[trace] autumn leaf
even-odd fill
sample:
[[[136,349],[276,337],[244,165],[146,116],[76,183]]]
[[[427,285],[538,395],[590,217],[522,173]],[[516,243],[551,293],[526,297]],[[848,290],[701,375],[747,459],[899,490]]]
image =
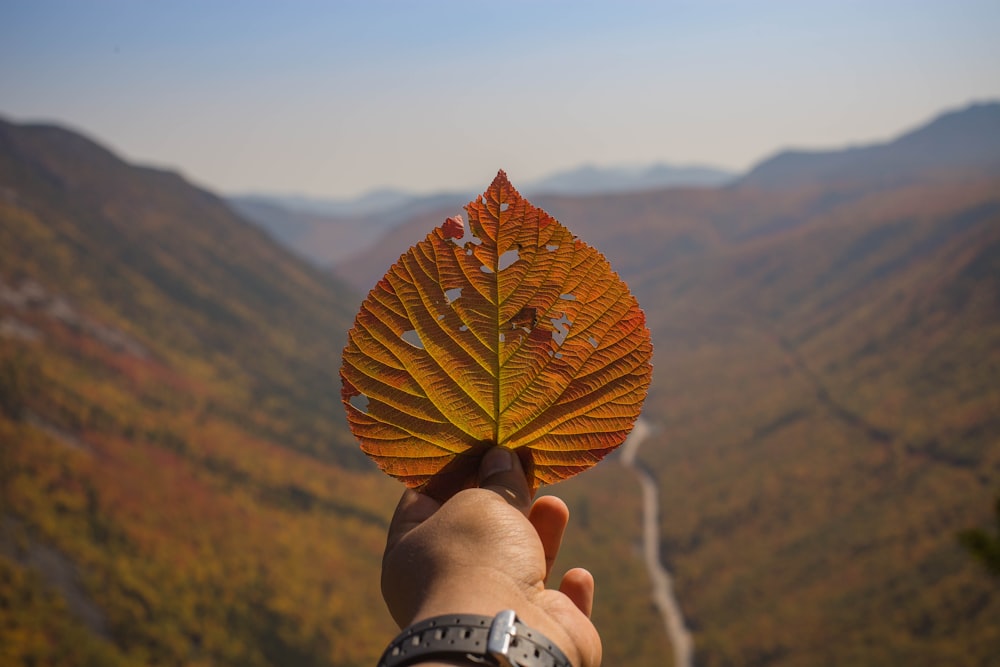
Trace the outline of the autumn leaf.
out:
[[[521,197],[501,170],[485,193],[467,206],[469,230],[460,215],[449,219],[401,256],[363,301],[342,357],[342,396],[351,429],[363,449],[383,471],[418,489],[442,498],[474,483],[479,461],[485,450],[497,444],[518,451],[532,486],[560,481],[591,467],[623,442],[637,419],[650,382],[652,346],[644,315],[626,286],[598,251],[575,238],[563,225]]]

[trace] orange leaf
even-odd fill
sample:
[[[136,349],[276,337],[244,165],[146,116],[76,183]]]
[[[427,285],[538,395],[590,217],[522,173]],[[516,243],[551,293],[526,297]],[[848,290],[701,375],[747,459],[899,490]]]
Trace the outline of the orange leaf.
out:
[[[468,205],[469,235],[460,216],[452,217],[400,257],[364,300],[342,357],[342,396],[351,429],[366,453],[386,472],[410,486],[442,498],[473,484],[481,455],[495,443],[518,452],[533,488],[565,479],[592,466],[623,442],[637,419],[650,382],[652,346],[643,311],[601,254],[574,237],[564,226],[520,196],[501,170],[486,192]]]

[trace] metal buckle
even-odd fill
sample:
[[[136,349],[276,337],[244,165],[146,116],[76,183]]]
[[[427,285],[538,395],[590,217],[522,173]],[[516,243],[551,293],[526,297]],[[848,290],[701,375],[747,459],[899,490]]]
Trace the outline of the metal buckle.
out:
[[[516,615],[515,610],[503,610],[496,614],[490,626],[486,649],[487,654],[496,660],[498,667],[520,667],[515,663],[511,661],[509,654],[512,643],[517,633],[515,625]]]

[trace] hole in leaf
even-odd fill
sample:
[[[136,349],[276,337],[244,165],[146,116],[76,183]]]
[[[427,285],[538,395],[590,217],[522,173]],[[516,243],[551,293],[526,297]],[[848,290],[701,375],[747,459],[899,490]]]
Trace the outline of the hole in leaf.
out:
[[[369,403],[369,398],[363,394],[357,394],[349,399],[351,406],[360,411],[367,414]]]
[[[573,294],[565,293],[566,294],[561,294],[559,298],[564,300],[571,301],[576,301],[577,297]]]
[[[558,352],[554,353],[554,358],[558,359],[562,359],[563,358],[563,354],[561,352]]]
[[[558,250],[559,246],[557,245],[550,244],[545,246],[546,250],[552,252]]]
[[[503,212],[507,211],[509,208],[509,204],[505,202],[504,202],[500,204],[499,211]]]
[[[499,270],[506,269],[519,259],[519,251],[516,249],[512,249],[503,253],[498,259],[498,266]]]
[[[418,333],[414,330],[408,330],[401,335],[402,340],[414,347],[421,349],[424,347],[421,339]]]
[[[558,347],[562,345],[568,335],[572,323],[568,318],[564,312],[560,318],[550,320],[554,329],[552,336]]]
[[[598,346],[598,341],[595,337],[591,336],[589,337],[588,338],[588,342],[596,349]]]
[[[461,297],[462,292],[462,288],[452,288],[445,291],[445,297],[449,304],[454,303],[457,299]]]
[[[500,342],[506,342],[506,334],[500,332],[499,337]]]
[[[460,331],[464,332],[469,330],[469,327],[466,325],[464,324],[459,327],[459,331]]]
[[[440,322],[441,321],[445,318],[445,314],[441,314],[437,316],[436,321]]]
[[[482,240],[470,231],[470,233],[466,234],[467,240],[464,245],[466,256],[473,256],[476,247],[482,245]]]
[[[490,274],[494,273],[492,269],[486,265],[482,265],[481,264],[480,269],[483,273],[487,273]]]

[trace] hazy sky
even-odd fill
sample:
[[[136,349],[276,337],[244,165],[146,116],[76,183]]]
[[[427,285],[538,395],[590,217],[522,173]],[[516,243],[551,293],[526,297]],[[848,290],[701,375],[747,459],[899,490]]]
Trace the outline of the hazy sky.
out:
[[[45,119],[71,125],[135,161],[177,168],[195,182],[223,192],[264,191],[347,197],[385,184],[415,191],[485,188],[498,168],[505,168],[515,184],[579,164],[704,163],[741,169],[784,146],[832,147],[887,138],[969,101],[1000,98],[1000,1],[910,1],[661,2],[509,1],[333,2],[280,1],[0,0],[0,115],[18,121]]]

